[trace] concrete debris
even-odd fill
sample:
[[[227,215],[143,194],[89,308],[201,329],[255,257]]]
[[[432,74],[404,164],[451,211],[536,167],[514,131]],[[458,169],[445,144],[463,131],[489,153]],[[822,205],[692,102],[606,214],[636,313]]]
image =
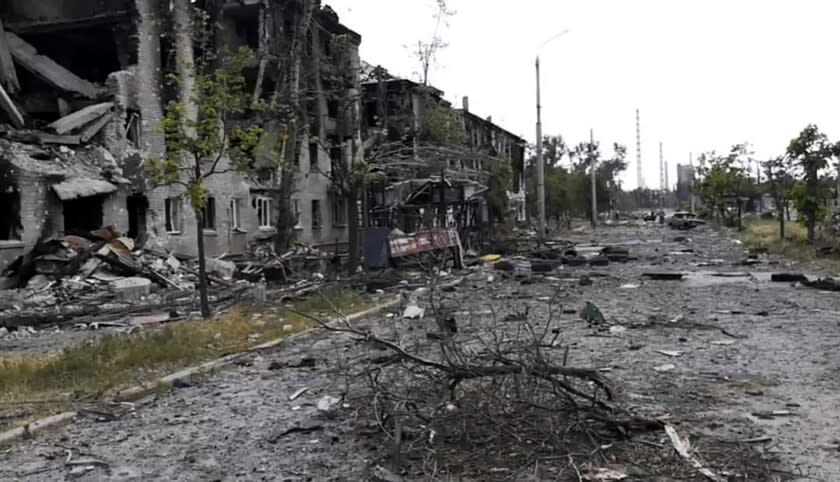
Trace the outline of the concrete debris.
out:
[[[317,403],[317,408],[320,412],[325,413],[332,413],[339,403],[340,403],[341,399],[326,395],[320,399]]]
[[[151,250],[138,249],[135,240],[126,237],[111,227],[104,227],[91,232],[43,240],[31,250],[10,264],[3,273],[3,293],[20,293],[20,303],[0,306],[0,325],[10,329],[22,326],[49,324],[77,324],[76,318],[87,318],[83,325],[99,326],[123,312],[131,312],[126,326],[140,327],[164,322],[179,318],[178,308],[196,304],[191,291],[198,283],[196,259],[179,260],[172,255]],[[211,274],[209,278],[211,298],[221,305],[242,296],[249,283],[242,281],[235,285]],[[228,261],[216,259],[212,265],[226,277],[233,278],[238,265]],[[146,306],[151,313],[147,316],[137,315],[139,306]]]
[[[132,277],[130,278],[124,278],[117,280],[112,283],[112,287],[119,300],[130,302],[143,300],[141,299],[150,294],[152,281],[146,278]]]
[[[732,340],[716,340],[711,342],[712,345],[717,346],[727,346],[734,345],[736,341]]]
[[[693,466],[694,468],[708,479],[714,482],[725,482],[727,479],[716,474],[711,470],[705,467],[694,455],[690,453],[691,447],[688,439],[680,438],[675,428],[671,425],[666,425],[665,430],[674,448],[679,455]]]
[[[403,316],[404,319],[410,319],[410,320],[423,318],[425,310],[416,304],[410,304],[404,309]]]
[[[672,350],[655,350],[656,353],[660,354],[665,356],[674,358],[682,356],[684,352],[680,351]]]
[[[91,99],[95,99],[103,92],[102,88],[77,76],[48,57],[38,53],[37,49],[23,40],[12,32],[6,32],[8,47],[14,59],[30,71],[53,86],[63,91],[80,94]]]
[[[236,263],[214,258],[208,258],[206,261],[206,268],[208,272],[216,274],[222,277],[223,279],[228,280],[232,279],[236,270]]]
[[[629,475],[623,471],[607,468],[594,468],[582,476],[583,480],[593,482],[609,482],[620,481],[628,479]]]
[[[299,389],[289,396],[289,401],[294,401],[309,390],[309,387],[304,387],[300,389]]]
[[[107,102],[92,105],[61,118],[47,126],[60,135],[66,134],[83,127],[91,123],[98,123],[98,119],[103,118],[113,107],[113,103]],[[100,130],[104,124],[98,127]],[[82,142],[87,142],[83,138]]]

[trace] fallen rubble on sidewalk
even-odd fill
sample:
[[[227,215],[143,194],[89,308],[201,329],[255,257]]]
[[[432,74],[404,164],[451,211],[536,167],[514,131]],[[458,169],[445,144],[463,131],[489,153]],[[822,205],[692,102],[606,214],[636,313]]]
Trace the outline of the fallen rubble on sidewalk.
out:
[[[167,253],[135,246],[135,241],[120,234],[112,227],[105,227],[94,231],[41,241],[29,252],[17,259],[5,270],[0,297],[5,301],[0,312],[0,325],[9,329],[45,325],[88,324],[114,322],[133,315],[162,312],[184,317],[196,309],[195,289],[198,279],[195,260],[179,259]],[[211,301],[216,308],[226,306],[240,297],[247,288],[247,284],[235,284],[232,279],[235,264],[220,260],[208,260],[208,267]]]

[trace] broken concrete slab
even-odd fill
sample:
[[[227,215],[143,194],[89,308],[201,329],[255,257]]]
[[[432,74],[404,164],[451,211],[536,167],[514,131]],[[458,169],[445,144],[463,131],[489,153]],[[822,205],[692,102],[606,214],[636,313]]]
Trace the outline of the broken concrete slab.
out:
[[[24,119],[20,111],[16,105],[2,85],[0,85],[0,106],[7,114],[13,126],[20,128],[24,127]]]
[[[225,279],[232,279],[233,276],[236,270],[236,263],[215,258],[206,258],[206,268],[208,272],[216,274]]]
[[[146,326],[157,325],[165,322],[171,319],[170,313],[159,313],[159,314],[139,316],[131,317],[127,322],[129,326],[134,326],[141,327]]]
[[[20,86],[13,60],[6,38],[5,30],[2,21],[0,21],[0,86],[4,87],[9,94],[15,94],[20,90]]]
[[[66,134],[75,130],[83,127],[88,124],[97,124],[97,121],[113,108],[113,103],[107,102],[88,106],[59,119],[48,126],[60,135]],[[88,139],[104,126],[103,123]]]
[[[118,297],[124,301],[138,301],[149,294],[151,289],[151,280],[146,278],[133,277],[129,278],[124,278],[116,280],[112,283],[112,287]]]
[[[113,113],[107,113],[101,117],[97,120],[91,123],[87,126],[81,131],[81,142],[86,143],[88,142],[106,126],[113,118]]]
[[[54,87],[64,91],[74,92],[91,99],[97,98],[104,90],[95,84],[79,77],[48,57],[38,53],[37,49],[13,33],[6,31],[6,38],[9,49],[14,59],[23,67]]]
[[[77,135],[56,135],[47,133],[37,132],[32,134],[40,143],[47,144],[68,145],[75,146],[81,144],[81,137]]]

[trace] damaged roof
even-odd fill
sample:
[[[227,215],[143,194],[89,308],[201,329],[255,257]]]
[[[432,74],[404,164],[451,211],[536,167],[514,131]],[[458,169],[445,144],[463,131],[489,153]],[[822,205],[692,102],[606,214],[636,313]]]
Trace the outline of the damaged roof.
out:
[[[117,190],[117,186],[107,181],[95,179],[81,178],[74,178],[51,186],[61,201],[67,201],[85,197],[90,197],[98,195],[109,194]]]

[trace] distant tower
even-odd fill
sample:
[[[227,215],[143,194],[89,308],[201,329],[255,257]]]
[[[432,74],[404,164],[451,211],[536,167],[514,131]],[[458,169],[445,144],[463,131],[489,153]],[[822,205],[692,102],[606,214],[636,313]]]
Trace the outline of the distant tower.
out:
[[[662,163],[663,163],[664,179],[664,188],[666,193],[670,190],[669,177],[669,173],[668,164],[664,157]]]
[[[661,141],[659,144],[659,150],[660,172],[660,189],[664,192],[667,188],[667,183],[663,153],[663,144]]]
[[[667,190],[666,180],[665,175],[665,167],[663,155],[663,145],[661,141],[659,143],[660,176],[660,194],[659,198],[660,202],[660,209],[664,209],[665,203],[665,197]]]
[[[636,110],[636,130],[637,152],[637,187],[640,189],[644,188],[644,182],[642,170],[641,144],[640,135],[640,115],[638,107]]]

